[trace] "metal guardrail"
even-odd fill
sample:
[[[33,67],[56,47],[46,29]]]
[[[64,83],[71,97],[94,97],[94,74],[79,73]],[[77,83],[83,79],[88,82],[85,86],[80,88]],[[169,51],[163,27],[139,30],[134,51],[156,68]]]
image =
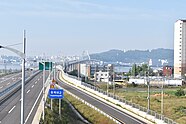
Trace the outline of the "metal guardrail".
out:
[[[21,78],[20,80],[13,84],[7,88],[0,92],[0,97],[1,97],[6,93],[14,88],[18,85],[21,84]],[[25,77],[25,79],[26,79],[27,81],[27,78],[30,76]]]
[[[132,107],[144,112],[145,112],[150,115],[155,117],[155,118],[163,121],[168,124],[179,124],[177,123],[171,119],[168,118],[163,115],[160,114],[152,110],[149,110],[145,107],[143,107],[138,104],[133,103],[125,99],[113,94],[114,93],[108,93],[102,89],[96,87],[84,82],[81,82],[81,84],[89,88],[99,92],[100,93],[101,93],[110,97],[116,100],[120,100],[118,101],[125,103],[127,105],[132,106]],[[78,80],[78,78],[74,76],[70,75],[69,75],[65,73],[66,76],[73,78]]]
[[[14,92],[10,92],[10,91],[14,91],[15,89],[15,92],[21,88],[21,80],[18,81],[14,84],[7,88],[1,92],[0,93],[0,104],[2,104],[4,100],[5,101],[7,98],[8,100],[8,97],[12,95]],[[41,72],[39,71],[38,71],[35,73],[30,77],[28,76],[25,82],[25,85],[34,77]],[[8,92],[10,93],[7,93]]]

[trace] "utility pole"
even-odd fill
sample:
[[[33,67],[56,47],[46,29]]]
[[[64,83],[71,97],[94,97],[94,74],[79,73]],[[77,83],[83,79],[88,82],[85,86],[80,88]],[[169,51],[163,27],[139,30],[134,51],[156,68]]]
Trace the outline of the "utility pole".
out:
[[[54,61],[54,79],[56,82],[56,63]]]
[[[148,98],[147,96],[148,102],[148,112],[149,114],[150,106],[150,82],[149,78],[147,82],[148,88]]]
[[[45,63],[44,61],[43,68],[43,116],[42,117],[44,122],[45,110]]]
[[[164,86],[162,85],[164,85],[162,80],[161,94],[161,118],[162,120],[163,112],[163,107],[164,109],[163,102],[163,97],[164,93],[163,88]]]
[[[96,87],[97,75],[96,71],[97,73],[97,66],[95,64],[95,78],[94,83],[94,87]]]
[[[107,96],[109,91],[109,89],[108,91],[109,87],[108,85],[109,81],[109,65],[107,65],[108,78],[107,87]]]
[[[79,65],[80,67],[79,63],[79,59],[78,61],[78,80],[80,80],[80,68]]]
[[[148,78],[147,82],[148,88],[148,98],[147,96],[148,102],[148,112],[147,110],[148,114],[150,110],[150,77],[149,79],[150,73],[150,66],[149,68],[150,65],[148,63]]]
[[[113,93],[115,96],[115,73],[113,69]]]
[[[24,96],[25,92],[24,86],[25,84],[25,58],[23,58],[22,61],[22,81],[21,96],[21,124],[24,124],[24,100],[25,94]],[[25,56],[25,52],[26,40],[26,31],[24,30],[23,46],[23,53]]]

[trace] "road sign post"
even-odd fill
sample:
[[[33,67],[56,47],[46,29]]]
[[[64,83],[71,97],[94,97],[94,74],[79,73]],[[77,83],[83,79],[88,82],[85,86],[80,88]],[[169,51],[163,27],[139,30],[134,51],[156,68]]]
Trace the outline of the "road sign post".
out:
[[[63,89],[49,89],[49,95],[48,95],[50,99],[59,99],[59,113],[61,119],[61,99],[64,98],[64,93]],[[51,110],[52,108],[52,102],[51,104]]]
[[[61,99],[59,99],[59,113],[61,119]]]
[[[44,111],[45,105],[45,85],[44,87],[45,83],[45,71],[48,70],[52,70],[52,62],[39,62],[39,70],[42,70],[43,72],[43,121],[44,119],[45,112]]]

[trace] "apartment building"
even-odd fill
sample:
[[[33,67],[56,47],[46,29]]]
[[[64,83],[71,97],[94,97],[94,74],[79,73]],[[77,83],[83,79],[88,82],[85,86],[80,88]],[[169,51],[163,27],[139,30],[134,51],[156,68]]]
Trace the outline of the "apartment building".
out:
[[[174,78],[183,78],[185,76],[186,72],[186,20],[177,20],[174,25]]]

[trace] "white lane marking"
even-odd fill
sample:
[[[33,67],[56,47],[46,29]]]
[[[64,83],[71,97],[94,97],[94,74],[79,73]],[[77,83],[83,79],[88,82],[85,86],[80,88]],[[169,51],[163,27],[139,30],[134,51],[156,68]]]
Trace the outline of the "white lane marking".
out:
[[[13,106],[9,111],[8,113],[11,113],[16,106]]]
[[[12,79],[14,76],[14,78],[22,73],[19,73],[10,77],[6,78],[5,79],[4,77],[0,79],[4,80],[0,82],[2,83]]]
[[[39,78],[38,81],[40,80]]]
[[[37,81],[34,83],[37,84]]]
[[[0,89],[4,87],[2,86],[1,86]]]
[[[29,90],[26,92],[29,93],[31,91]]]
[[[34,86],[35,85],[32,85],[32,89]]]
[[[11,84],[10,83],[10,82],[6,84],[7,85]]]
[[[28,120],[32,112],[35,107],[37,102],[38,102],[40,95],[41,97],[42,91],[43,90],[41,90],[33,106],[31,110],[30,111],[30,112],[27,117],[25,121],[25,124],[26,124],[26,123]]]
[[[18,100],[21,102],[22,99]]]

